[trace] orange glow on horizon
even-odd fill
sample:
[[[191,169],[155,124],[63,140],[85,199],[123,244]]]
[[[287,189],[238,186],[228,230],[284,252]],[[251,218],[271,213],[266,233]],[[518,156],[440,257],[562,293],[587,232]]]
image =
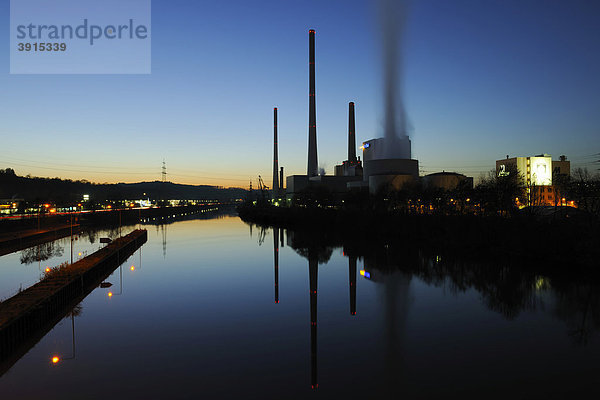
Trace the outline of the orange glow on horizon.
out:
[[[197,176],[197,172],[191,167],[181,173],[191,174],[189,177],[170,180],[171,183],[186,185],[203,185],[216,186],[224,188],[240,188],[247,189],[248,185],[248,180],[251,176],[247,175],[246,171],[232,165],[222,165],[222,166]],[[80,180],[85,179],[95,184],[139,183],[145,181],[152,181],[155,179],[153,175],[145,176],[137,175],[129,175],[124,173],[117,179],[114,174],[110,174],[90,171],[84,172],[67,172],[57,175],[52,175],[52,178],[56,176],[60,179]],[[20,176],[24,176],[28,174],[40,177],[49,177],[45,169],[39,169],[35,167],[31,167],[23,170]],[[127,165],[123,165],[121,169],[126,169]],[[261,167],[257,164],[256,168]]]

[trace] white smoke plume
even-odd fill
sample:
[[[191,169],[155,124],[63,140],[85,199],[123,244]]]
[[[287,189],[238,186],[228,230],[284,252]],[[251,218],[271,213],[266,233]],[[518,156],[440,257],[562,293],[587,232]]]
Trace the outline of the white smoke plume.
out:
[[[411,158],[410,144],[408,137],[406,115],[402,94],[403,62],[403,41],[408,7],[407,0],[379,0],[379,13],[383,61],[384,109],[385,115],[384,120],[385,158]]]

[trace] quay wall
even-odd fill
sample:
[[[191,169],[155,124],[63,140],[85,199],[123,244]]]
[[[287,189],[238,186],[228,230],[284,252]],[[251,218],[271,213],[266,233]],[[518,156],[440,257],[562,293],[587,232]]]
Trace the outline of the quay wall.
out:
[[[10,368],[20,357],[13,356],[14,353],[23,354],[36,343],[44,335],[38,336],[40,330],[47,332],[78,303],[82,300],[103,281],[120,265],[147,241],[147,230],[135,230],[129,234],[112,242],[105,247],[73,264],[57,268],[51,271],[38,283],[10,298],[0,303],[0,375]],[[31,337],[39,337],[31,346]],[[23,344],[28,345],[24,352],[22,348]]]

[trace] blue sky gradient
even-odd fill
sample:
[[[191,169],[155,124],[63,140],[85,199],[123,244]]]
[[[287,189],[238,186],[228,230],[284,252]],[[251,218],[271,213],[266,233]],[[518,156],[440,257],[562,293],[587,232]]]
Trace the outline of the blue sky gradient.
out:
[[[316,29],[317,132],[319,163],[331,175],[334,165],[346,158],[347,102],[355,101],[358,142],[382,136],[382,72],[376,5],[368,1],[214,1],[152,0],[152,75],[9,75],[9,3],[0,3],[0,29],[6,40],[0,40],[0,168],[12,167],[21,175],[55,176],[103,182],[159,180],[164,157],[171,182],[245,187],[260,174],[269,182],[272,169],[272,107],[279,107],[279,162],[287,175],[306,173],[308,130],[308,29]],[[404,44],[403,96],[411,129],[413,156],[419,159],[423,174],[442,170],[462,172],[476,177],[494,168],[496,158],[550,153],[556,158],[563,153],[577,166],[595,167],[593,155],[600,152],[600,3],[596,1],[524,0],[423,0],[410,2]]]

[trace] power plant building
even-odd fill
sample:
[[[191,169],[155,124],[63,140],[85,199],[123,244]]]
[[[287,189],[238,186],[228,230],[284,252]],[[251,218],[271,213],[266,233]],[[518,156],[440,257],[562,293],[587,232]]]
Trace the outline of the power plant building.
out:
[[[339,176],[362,177],[363,173],[363,169],[360,157],[356,157],[355,121],[355,106],[354,102],[349,102],[348,123],[348,158],[340,165],[336,165],[335,168],[334,175]]]
[[[473,178],[454,172],[447,172],[443,171],[443,172],[432,173],[422,177],[421,180],[425,189],[441,189],[447,191],[458,189],[456,188],[473,189]]]
[[[496,174],[499,176],[505,176],[515,172],[522,176],[527,193],[527,199],[520,204],[525,205],[546,205],[550,206],[559,205],[567,205],[565,200],[562,195],[558,186],[553,184],[553,180],[561,176],[570,176],[570,163],[565,156],[561,156],[559,160],[553,161],[551,156],[547,154],[527,157],[514,157],[496,161]]]
[[[384,186],[387,185],[396,190],[402,188],[406,183],[417,181],[419,177],[419,172],[418,161],[410,158],[410,139],[407,137],[398,140],[404,142],[402,154],[405,158],[398,157],[398,158],[387,156],[387,138],[382,138],[372,139],[363,143],[363,162],[364,164],[363,177],[364,184],[369,187],[369,193],[375,193]]]
[[[355,107],[353,102],[349,102],[348,125],[348,159],[334,167],[334,176],[319,175],[318,166],[316,131],[315,44],[315,31],[311,29],[309,33],[309,114],[307,175],[294,175],[286,177],[286,190],[288,198],[310,186],[324,186],[334,193],[343,193],[350,189],[368,189],[372,194],[384,187],[390,187],[394,189],[399,189],[407,183],[418,180],[419,174],[418,161],[411,158],[411,146],[410,139],[404,134],[398,136],[386,134],[385,138],[373,139],[363,143],[363,162],[356,154]],[[276,167],[276,150],[275,148],[274,171]],[[276,182],[274,173],[274,187]],[[277,137],[275,131],[275,142]]]

